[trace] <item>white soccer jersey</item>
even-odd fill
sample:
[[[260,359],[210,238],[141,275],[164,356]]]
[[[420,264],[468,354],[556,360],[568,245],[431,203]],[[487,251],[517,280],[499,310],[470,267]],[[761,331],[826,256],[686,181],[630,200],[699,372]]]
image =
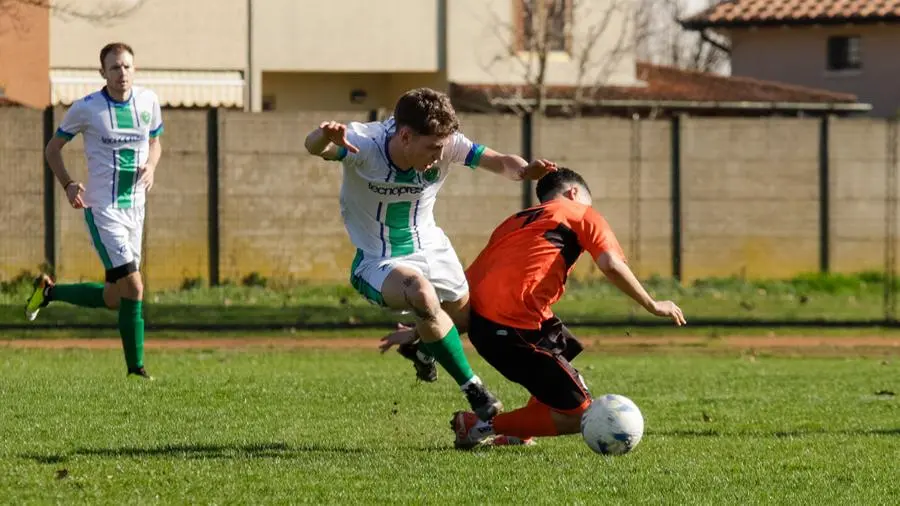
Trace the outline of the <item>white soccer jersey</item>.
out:
[[[143,207],[145,199],[144,187],[136,184],[138,178],[137,169],[145,163],[149,155],[149,139],[159,136],[163,130],[160,104],[156,94],[148,89],[133,86],[130,99],[123,102],[116,101],[107,94],[105,88],[76,101],[67,112],[55,134],[70,140],[79,133],[83,135],[88,171],[85,199],[87,207],[109,207],[120,208]]]
[[[453,163],[476,167],[485,147],[472,142],[460,133],[455,133],[443,151],[442,158],[426,171],[402,170],[391,161],[386,146],[395,129],[393,118],[383,122],[362,123],[354,122],[348,124],[347,139],[360,150],[357,154],[342,151],[343,177],[340,199],[342,216],[352,244],[369,256],[396,257],[442,246],[447,241],[444,232],[436,225],[433,215],[433,207],[437,194],[448,175]]]

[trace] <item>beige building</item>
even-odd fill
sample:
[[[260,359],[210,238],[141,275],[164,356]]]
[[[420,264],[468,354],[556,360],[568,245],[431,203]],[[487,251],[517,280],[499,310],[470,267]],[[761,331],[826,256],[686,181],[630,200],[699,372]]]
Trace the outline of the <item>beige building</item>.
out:
[[[773,80],[857,95],[858,99],[872,105],[872,116],[892,117],[900,113],[900,13],[900,0],[820,0],[815,2],[800,0],[735,0],[721,3],[682,22],[688,28],[704,31],[713,30],[730,38],[732,75]]]
[[[52,16],[50,23],[50,74],[52,103],[68,103],[102,84],[97,73],[99,48],[109,41],[123,40],[136,49],[137,82],[155,88],[166,105],[186,107],[214,105],[252,110],[363,109],[390,107],[402,91],[419,85],[446,89],[452,81],[473,84],[522,84],[537,70],[521,43],[527,10],[535,0],[331,0],[323,3],[304,0],[147,0],[134,14],[98,25],[82,20]],[[633,0],[598,0],[591,2],[555,0],[558,11],[551,21],[564,35],[552,40],[546,75],[549,84],[569,85],[580,79],[625,86],[638,85],[633,51],[626,47]],[[587,31],[602,24],[604,28],[590,55],[591,62],[604,62],[583,67],[573,55],[585,45]],[[86,9],[109,0],[80,0]]]

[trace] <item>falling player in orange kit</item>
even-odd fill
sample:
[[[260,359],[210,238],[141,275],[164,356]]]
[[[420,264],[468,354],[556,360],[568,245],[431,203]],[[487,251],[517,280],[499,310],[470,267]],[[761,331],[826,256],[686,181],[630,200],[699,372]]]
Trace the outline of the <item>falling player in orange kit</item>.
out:
[[[586,249],[608,280],[654,315],[671,318],[677,326],[686,323],[681,309],[671,301],[655,301],[642,286],[625,262],[623,251],[607,222],[593,207],[590,191],[583,178],[572,170],[560,168],[538,180],[536,192],[541,204],[512,215],[494,231],[487,245],[466,272],[470,288],[470,314],[469,339],[480,355],[508,379],[525,387],[533,395],[527,405],[514,411],[499,414],[489,421],[482,421],[472,412],[456,412],[451,421],[456,448],[470,448],[483,443],[498,445],[530,444],[532,437],[579,433],[581,416],[591,403],[591,396],[579,373],[569,363],[581,350],[581,345],[552,312],[550,307],[562,297],[566,280],[580,254]],[[400,332],[387,337],[383,349],[399,342]]]

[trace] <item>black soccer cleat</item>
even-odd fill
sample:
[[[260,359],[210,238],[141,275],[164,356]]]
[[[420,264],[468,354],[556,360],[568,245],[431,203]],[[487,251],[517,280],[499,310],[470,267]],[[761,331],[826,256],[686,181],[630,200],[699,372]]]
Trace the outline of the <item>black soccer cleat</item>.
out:
[[[503,408],[501,401],[491,394],[483,384],[479,383],[471,383],[463,389],[472,409],[479,418],[484,421],[489,421],[500,412]]]
[[[427,382],[435,382],[438,377],[438,372],[435,360],[419,351],[419,341],[407,343],[398,346],[398,352],[405,358],[412,362],[416,371],[416,376],[419,380]]]
[[[138,368],[129,368],[127,374],[127,378],[133,378],[147,380],[152,381],[155,379],[148,374],[144,367]]]

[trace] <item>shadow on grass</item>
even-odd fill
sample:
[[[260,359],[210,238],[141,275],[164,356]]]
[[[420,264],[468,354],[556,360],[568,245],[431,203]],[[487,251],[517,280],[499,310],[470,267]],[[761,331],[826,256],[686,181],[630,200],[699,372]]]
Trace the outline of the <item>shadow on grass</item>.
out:
[[[278,330],[294,328],[313,329],[393,328],[398,320],[398,315],[373,305],[358,307],[309,306],[295,307],[196,305],[187,306],[154,304],[146,304],[144,308],[144,318],[147,329],[152,330]],[[0,329],[16,330],[37,329],[57,329],[61,328],[93,330],[117,329],[117,314],[113,311],[102,309],[88,309],[62,305],[50,307],[42,311],[35,322],[25,321],[21,306],[0,305]]]
[[[900,428],[888,429],[871,429],[863,430],[841,429],[837,430],[821,428],[813,429],[797,429],[771,432],[763,431],[748,431],[734,432],[711,429],[695,429],[660,431],[647,431],[644,436],[666,436],[692,438],[701,438],[705,437],[714,438],[749,437],[762,437],[785,438],[821,435],[874,436],[900,436]]]
[[[374,329],[392,329],[397,321],[407,321],[411,319],[373,305],[358,306],[350,305],[342,306],[314,305],[277,307],[257,305],[180,305],[147,303],[144,307],[144,318],[147,330],[210,331],[218,330],[251,331],[298,329],[315,330]],[[0,330],[74,329],[93,330],[117,330],[116,312],[102,309],[85,309],[61,304],[44,309],[34,322],[25,321],[22,306],[0,305]],[[790,317],[775,315],[768,317],[705,318],[697,315],[689,321],[692,328],[711,327],[734,328],[808,327],[863,328],[900,326],[900,322],[861,317],[857,319],[825,319],[803,315]],[[613,314],[605,315],[569,314],[561,310],[558,315],[572,328],[585,327],[670,327],[672,322],[647,316],[631,317]]]
[[[263,459],[268,458],[291,459],[302,458],[311,454],[332,455],[353,455],[374,453],[380,450],[355,447],[331,446],[315,444],[288,445],[284,443],[263,443],[246,445],[184,444],[169,444],[156,447],[82,448],[63,454],[22,454],[20,457],[42,464],[56,464],[65,463],[73,456],[90,456],[114,458],[169,458],[192,459]],[[429,452],[455,451],[451,446],[429,446],[416,449]]]

